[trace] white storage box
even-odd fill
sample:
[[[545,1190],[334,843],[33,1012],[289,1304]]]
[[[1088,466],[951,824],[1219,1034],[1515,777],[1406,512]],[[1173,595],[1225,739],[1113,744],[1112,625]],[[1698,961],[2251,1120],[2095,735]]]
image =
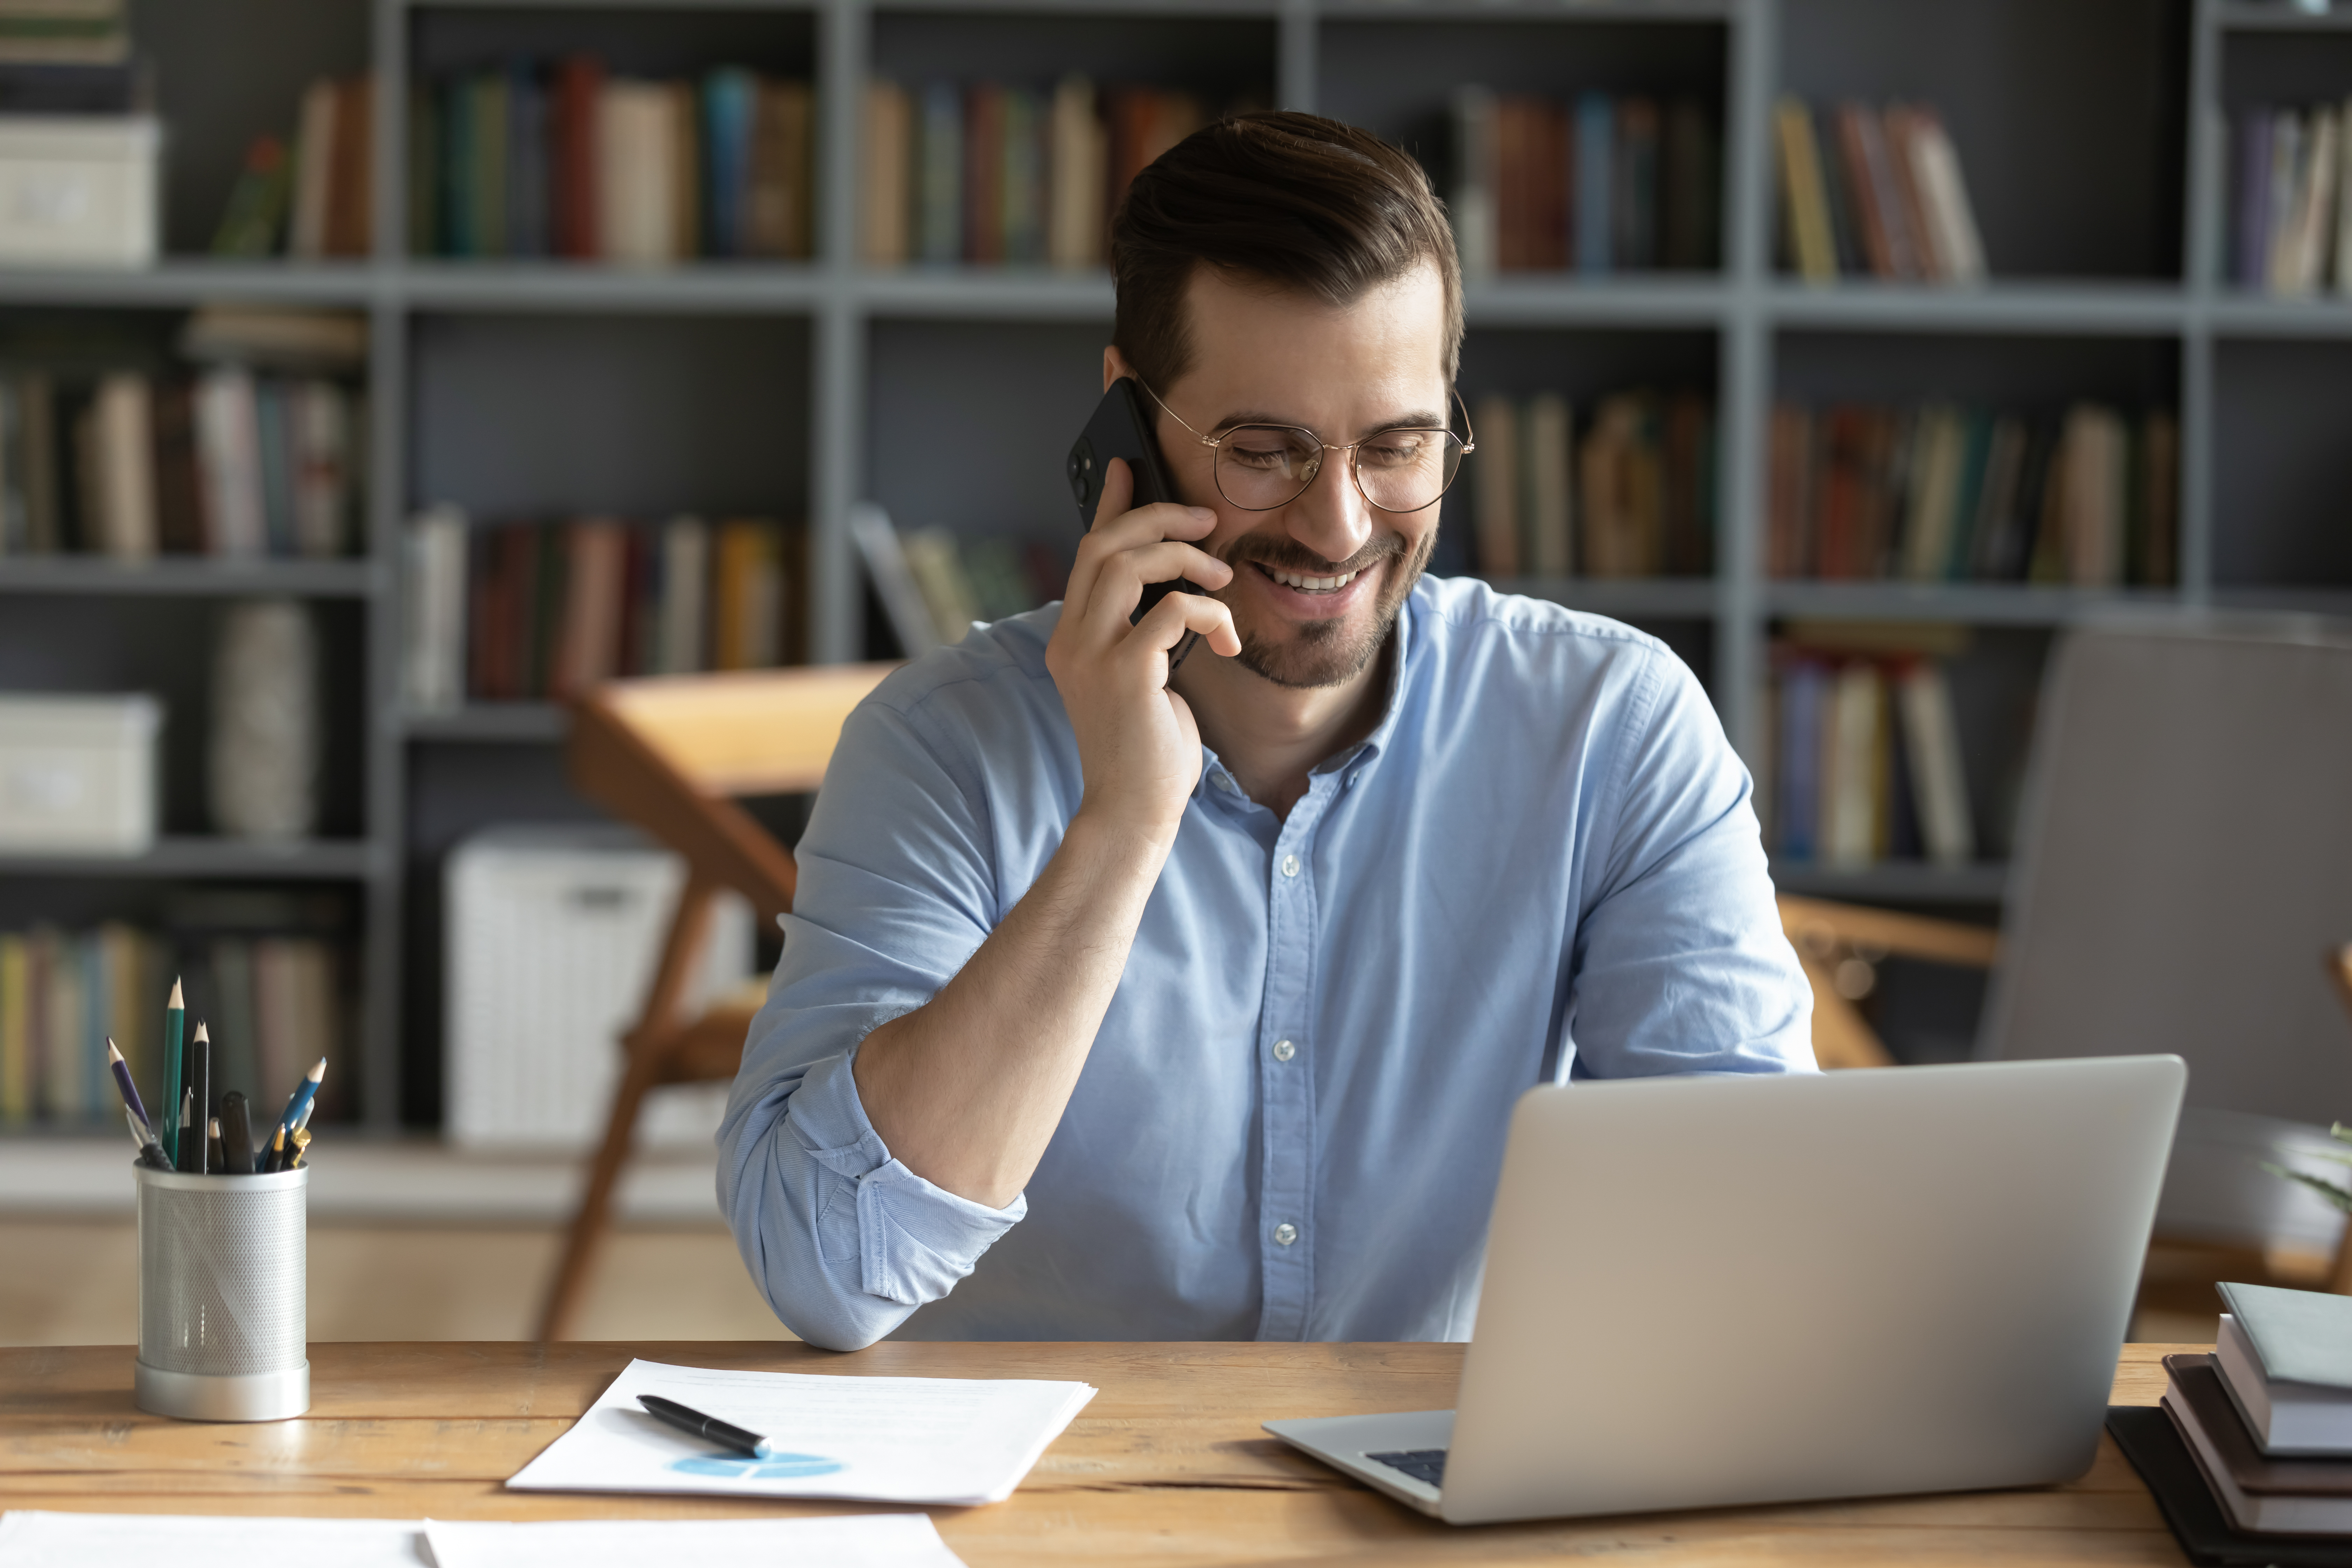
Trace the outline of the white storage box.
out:
[[[73,116],[0,116],[0,263],[22,265],[103,265],[134,267],[152,265],[158,254],[160,127],[152,117]]]
[[[163,717],[162,704],[150,695],[78,697],[40,694],[0,694],[0,848],[14,853],[139,855],[152,847],[157,830],[157,750]]]
[[[452,850],[445,868],[446,973],[445,1133],[457,1145],[478,1148],[590,1149],[600,1140],[623,1060],[618,1040],[640,1012],[684,876],[684,862],[625,829],[508,827],[477,833]],[[640,1144],[709,1146],[724,1104],[726,1085],[663,1089],[649,1097],[639,1127]],[[687,1002],[690,1011],[751,976],[754,924],[750,905],[730,894],[717,910],[702,972]]]

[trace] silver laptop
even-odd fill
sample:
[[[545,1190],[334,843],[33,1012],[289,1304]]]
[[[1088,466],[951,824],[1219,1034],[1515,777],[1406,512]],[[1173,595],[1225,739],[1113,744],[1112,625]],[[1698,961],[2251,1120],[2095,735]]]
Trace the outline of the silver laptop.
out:
[[[1492,1219],[1482,1300],[1454,1410],[1270,1421],[1265,1430],[1422,1511],[1455,1523],[2029,1485],[2072,1479],[2092,1464],[2187,1076],[2178,1057],[1979,1063],[1800,1076],[1673,1078],[1535,1088],[1516,1107]]]

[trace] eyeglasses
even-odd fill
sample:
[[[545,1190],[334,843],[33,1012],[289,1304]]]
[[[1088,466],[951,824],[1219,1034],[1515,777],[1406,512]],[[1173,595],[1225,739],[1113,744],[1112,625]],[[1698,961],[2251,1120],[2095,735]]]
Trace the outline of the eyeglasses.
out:
[[[1205,436],[1184,421],[1139,378],[1138,382],[1162,410],[1213,452],[1213,479],[1221,497],[1238,509],[1255,511],[1271,510],[1293,501],[1315,482],[1327,454],[1346,453],[1353,482],[1369,503],[1384,511],[1408,513],[1423,510],[1439,500],[1457,477],[1464,455],[1475,449],[1465,405],[1462,406],[1467,440],[1444,428],[1388,429],[1344,446],[1323,443],[1313,432],[1299,427],[1255,424],[1236,426],[1215,437]]]

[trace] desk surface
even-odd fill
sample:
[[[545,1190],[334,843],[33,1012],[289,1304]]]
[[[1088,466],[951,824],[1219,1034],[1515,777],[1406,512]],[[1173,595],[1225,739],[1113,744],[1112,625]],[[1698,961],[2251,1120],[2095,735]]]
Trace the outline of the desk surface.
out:
[[[1664,1563],[2075,1563],[2178,1564],[2183,1561],[2147,1493],[2108,1438],[2083,1479],[2058,1489],[1459,1529],[1427,1521],[1298,1455],[1258,1430],[1262,1418],[1443,1407],[1453,1401],[1462,1347],[1433,1344],[884,1344],[845,1357],[800,1346],[698,1342],[659,1344],[314,1344],[312,1410],[298,1421],[245,1426],[178,1424],[134,1409],[131,1348],[0,1349],[0,1507],[84,1510],[516,1520],[858,1511],[856,1505],[505,1493],[500,1482],[567,1427],[633,1355],[684,1364],[845,1374],[1068,1378],[1094,1383],[1101,1392],[1004,1505],[932,1511],[943,1536],[973,1568],[1034,1563],[1262,1563],[1343,1559],[1511,1563],[1608,1552]],[[2116,1373],[2116,1403],[2155,1404],[2166,1382],[2158,1357],[2181,1346],[2126,1345]]]

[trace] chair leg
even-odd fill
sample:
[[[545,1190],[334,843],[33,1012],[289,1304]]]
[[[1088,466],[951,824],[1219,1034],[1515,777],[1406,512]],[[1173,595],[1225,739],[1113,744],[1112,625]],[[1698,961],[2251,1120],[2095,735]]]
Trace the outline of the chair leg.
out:
[[[639,1024],[625,1036],[626,1064],[586,1189],[567,1236],[564,1251],[542,1310],[537,1338],[543,1342],[566,1337],[590,1268],[608,1226],[612,1194],[631,1150],[635,1122],[646,1093],[659,1081],[677,1037],[677,1016],[695,962],[700,955],[715,897],[715,888],[691,874],[679,896]]]
[[[1894,1058],[1858,1009],[1836,990],[1833,976],[1826,965],[1801,948],[1797,953],[1813,994],[1812,1039],[1818,1066],[1826,1069],[1894,1066]]]
[[[635,1126],[646,1094],[656,1080],[657,1050],[637,1049],[630,1053],[623,1079],[616,1089],[606,1130],[579,1206],[569,1227],[562,1258],[542,1309],[536,1337],[542,1343],[568,1338],[591,1269],[609,1226],[612,1197],[633,1143]]]

